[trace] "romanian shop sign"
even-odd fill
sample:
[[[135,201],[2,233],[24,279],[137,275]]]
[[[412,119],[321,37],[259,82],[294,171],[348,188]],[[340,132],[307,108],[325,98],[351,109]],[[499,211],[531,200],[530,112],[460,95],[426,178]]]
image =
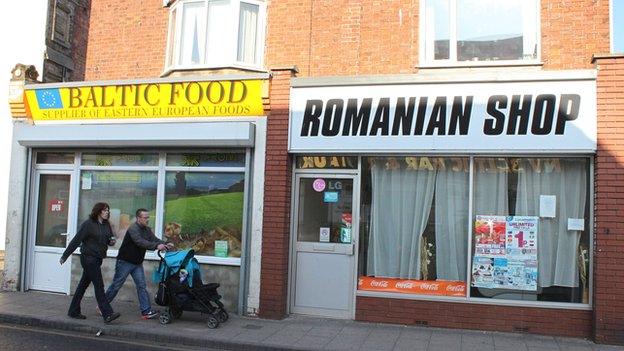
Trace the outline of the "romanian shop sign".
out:
[[[215,81],[199,81],[127,83],[87,86],[82,85],[76,86],[64,84],[58,87],[43,85],[25,87],[25,97],[28,114],[35,121],[100,120],[159,118],[242,116],[259,116],[264,115],[262,98],[263,80],[219,80]]]
[[[596,151],[596,85],[594,78],[549,81],[442,83],[343,86],[321,87],[296,87],[292,89],[289,140],[289,151],[294,152],[360,152],[364,153],[385,152],[432,151],[455,152],[548,151],[591,152]]]

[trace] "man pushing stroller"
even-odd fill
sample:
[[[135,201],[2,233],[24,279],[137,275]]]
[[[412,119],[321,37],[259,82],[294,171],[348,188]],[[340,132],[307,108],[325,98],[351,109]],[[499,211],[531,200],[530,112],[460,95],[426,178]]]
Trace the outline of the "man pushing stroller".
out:
[[[136,211],[136,220],[128,229],[118,252],[113,281],[106,291],[105,296],[109,303],[111,303],[123,285],[129,275],[131,274],[136,287],[141,315],[143,319],[150,319],[158,316],[159,312],[152,309],[149,295],[146,288],[146,282],[144,270],[142,265],[146,250],[154,250],[165,251],[173,248],[172,243],[167,243],[157,238],[148,224],[150,216],[148,210],[141,208]]]

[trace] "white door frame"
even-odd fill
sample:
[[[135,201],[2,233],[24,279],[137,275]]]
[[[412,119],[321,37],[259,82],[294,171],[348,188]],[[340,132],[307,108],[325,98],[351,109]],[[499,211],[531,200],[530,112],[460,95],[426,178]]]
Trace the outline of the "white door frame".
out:
[[[77,194],[76,188],[77,184],[77,178],[74,171],[69,166],[65,169],[33,169],[33,180],[31,190],[29,195],[30,199],[29,217],[28,224],[28,242],[27,269],[25,282],[27,290],[36,289],[33,285],[35,260],[35,252],[49,253],[58,254],[59,258],[66,248],[36,247],[36,236],[39,199],[40,181],[42,175],[66,175],[70,177],[69,189],[69,197],[67,206],[68,212],[67,234],[65,247],[73,237],[75,233]],[[61,283],[62,288],[53,292],[68,294],[70,293],[72,256],[70,255],[62,267],[58,262],[54,263],[58,265],[49,269],[63,269],[67,271],[65,278]]]
[[[350,297],[350,310],[347,316],[340,316],[328,314],[326,317],[355,319],[355,309],[357,286],[357,273],[359,249],[359,230],[360,208],[360,183],[359,168],[351,170],[342,169],[338,170],[334,169],[294,170],[292,180],[292,191],[291,206],[290,241],[288,300],[288,312],[306,314],[305,311],[298,312],[294,312],[294,305],[296,289],[296,265],[298,237],[297,231],[300,185],[300,178],[328,178],[349,179],[353,180],[352,216],[352,231],[353,263],[351,270],[353,279],[352,284],[352,293]]]

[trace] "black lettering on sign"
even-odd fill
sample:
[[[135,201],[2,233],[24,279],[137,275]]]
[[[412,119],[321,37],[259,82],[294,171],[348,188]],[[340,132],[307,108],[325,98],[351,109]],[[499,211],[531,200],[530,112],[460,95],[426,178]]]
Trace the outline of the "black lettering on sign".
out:
[[[366,136],[368,128],[371,110],[372,98],[364,98],[359,110],[357,104],[358,99],[348,99],[347,106],[345,113],[345,119],[343,127],[342,135],[345,136],[353,135],[354,136],[358,135],[362,136]]]
[[[437,97],[432,110],[427,129],[426,135],[432,135],[437,128],[437,135],[446,135],[446,97]]]
[[[505,119],[505,115],[498,109],[505,109],[507,106],[507,97],[503,95],[493,95],[488,99],[487,108],[487,114],[494,118],[486,118],[483,130],[484,134],[489,135],[500,135],[503,131]]]
[[[395,136],[399,135],[399,130],[401,127],[401,135],[410,135],[411,126],[412,124],[415,105],[416,97],[410,97],[407,108],[406,109],[405,102],[405,98],[399,97],[395,109],[395,113],[392,131],[392,135]]]
[[[507,135],[527,135],[528,126],[531,110],[532,95],[526,95],[521,99],[521,95],[513,95],[509,112],[509,121],[507,127]]]
[[[382,135],[387,136],[389,133],[389,109],[390,111],[389,102],[390,98],[381,98],[377,107],[376,113],[373,121],[369,135],[373,136],[378,134],[376,132],[380,131]]]
[[[323,100],[308,100],[305,108],[300,136],[318,136],[319,129],[320,123],[319,117],[321,116],[323,107]]]
[[[556,125],[555,134],[560,135],[564,134],[565,130],[565,126],[566,122],[577,119],[579,114],[580,104],[580,96],[576,94],[563,94],[560,99],[560,103],[557,117],[557,121]]]
[[[426,115],[428,97],[421,97],[419,101],[419,104],[417,113],[417,117],[414,129],[414,135],[422,135],[423,133],[424,125],[425,113]]]
[[[531,129],[532,134],[537,135],[546,135],[550,133],[552,129],[556,99],[555,95],[549,94],[541,94],[536,97],[536,99]]]
[[[467,135],[469,129],[472,107],[473,100],[473,96],[467,96],[465,106],[462,102],[462,96],[455,96],[453,102],[450,119],[449,131],[449,135],[455,135],[459,126],[459,135]]]
[[[335,136],[339,134],[343,107],[343,99],[329,99],[326,105],[323,121],[322,136]]]

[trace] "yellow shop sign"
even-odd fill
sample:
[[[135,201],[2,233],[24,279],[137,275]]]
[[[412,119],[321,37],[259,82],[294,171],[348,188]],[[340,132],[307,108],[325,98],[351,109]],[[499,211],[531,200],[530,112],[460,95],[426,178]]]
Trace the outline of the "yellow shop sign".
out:
[[[50,88],[40,87],[26,89],[25,93],[28,115],[35,121],[150,118],[188,117],[243,116],[257,116],[264,115],[262,96],[263,80],[231,80],[227,81],[202,81],[147,83]]]

